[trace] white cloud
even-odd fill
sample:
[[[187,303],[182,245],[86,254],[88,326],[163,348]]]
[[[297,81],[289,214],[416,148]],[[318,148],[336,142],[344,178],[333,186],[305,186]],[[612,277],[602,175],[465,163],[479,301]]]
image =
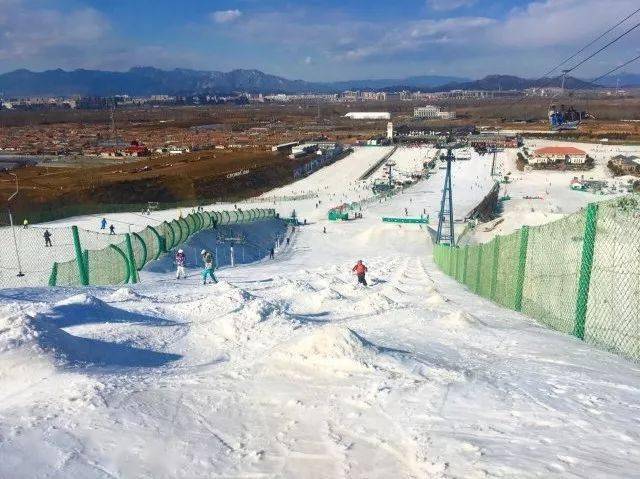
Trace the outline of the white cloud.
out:
[[[427,0],[427,4],[432,10],[439,11],[450,11],[465,7],[473,6],[476,2],[476,0]]]
[[[242,16],[242,12],[236,8],[231,10],[216,11],[210,14],[211,18],[217,23],[220,24],[232,22],[236,20]]]
[[[108,33],[111,27],[109,21],[99,12],[91,8],[81,8],[70,11],[56,10],[52,8],[33,8],[24,0],[0,0],[0,60],[9,60],[16,61],[25,60],[59,48],[72,48],[78,46],[86,47],[102,40]]]
[[[306,56],[304,60],[304,62],[307,66],[308,65],[312,63],[312,57],[310,56]]]

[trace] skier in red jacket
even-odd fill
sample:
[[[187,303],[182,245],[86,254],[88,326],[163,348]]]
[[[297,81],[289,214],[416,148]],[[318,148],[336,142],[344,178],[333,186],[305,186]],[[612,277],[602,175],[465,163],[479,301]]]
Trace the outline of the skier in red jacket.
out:
[[[358,260],[356,265],[352,268],[352,271],[354,271],[358,278],[358,282],[366,286],[368,285],[366,279],[365,280],[365,275],[368,270],[368,269],[361,260]]]

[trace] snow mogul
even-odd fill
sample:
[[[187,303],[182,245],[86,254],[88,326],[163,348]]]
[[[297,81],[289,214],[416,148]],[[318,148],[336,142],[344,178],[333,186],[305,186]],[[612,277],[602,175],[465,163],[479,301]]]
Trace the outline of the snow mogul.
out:
[[[356,274],[358,279],[358,283],[365,285],[363,286],[368,286],[365,276],[368,269],[361,259],[360,259],[352,269],[352,271]]]
[[[207,279],[208,275],[211,279],[211,282],[215,283],[219,282],[215,276],[214,271],[215,268],[214,263],[214,258],[212,253],[204,249],[201,252],[202,259],[204,264],[204,268],[202,272],[203,284],[207,284]]]
[[[179,249],[175,256],[175,262],[177,270],[176,271],[176,279],[186,278],[186,273],[185,269],[186,261],[186,256],[183,250]]]

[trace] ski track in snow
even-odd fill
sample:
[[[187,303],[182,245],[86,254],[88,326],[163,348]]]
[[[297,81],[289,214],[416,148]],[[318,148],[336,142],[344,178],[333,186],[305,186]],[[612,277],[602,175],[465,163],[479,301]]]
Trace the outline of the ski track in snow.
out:
[[[171,275],[150,274],[142,284],[126,287],[75,289],[0,290],[0,477],[192,478],[199,477],[339,478],[640,477],[640,372],[637,365],[540,326],[531,320],[479,298],[437,270],[430,258],[430,243],[422,229],[380,223],[381,215],[437,211],[442,172],[388,201],[366,208],[364,220],[334,224],[322,219],[331,201],[362,193],[354,179],[376,159],[368,149],[354,158],[348,174],[325,192],[324,184],[340,170],[337,164],[273,194],[285,195],[316,187],[324,200],[321,208],[315,208],[316,199],[277,206],[284,215],[293,207],[310,221],[274,259],[219,271],[220,284],[203,286],[195,269],[185,281],[174,282]],[[463,193],[456,200],[456,210],[467,210],[485,194],[487,158],[456,166],[454,179]],[[432,149],[399,149],[397,161],[406,168],[434,154]],[[357,285],[350,268],[360,256],[369,267],[368,288]]]

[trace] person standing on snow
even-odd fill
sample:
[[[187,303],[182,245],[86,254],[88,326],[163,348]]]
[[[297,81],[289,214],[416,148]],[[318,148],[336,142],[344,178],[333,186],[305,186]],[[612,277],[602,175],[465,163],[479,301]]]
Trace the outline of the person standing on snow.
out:
[[[201,252],[202,260],[203,258],[204,268],[201,274],[203,278],[203,284],[206,284],[207,276],[211,277],[212,282],[217,283],[218,281],[214,273],[214,259],[212,253],[207,251],[204,248]]]
[[[100,229],[102,230],[106,229],[107,225],[107,221],[106,218],[103,218],[101,221],[100,226],[101,224]]]
[[[270,259],[274,259],[274,256],[275,252],[273,246],[270,250]]]
[[[109,228],[109,234],[111,235],[115,235],[115,228],[113,224],[111,224]]]
[[[175,257],[175,261],[177,269],[176,274],[176,279],[186,278],[185,263],[186,265],[186,256],[183,250],[179,249]]]
[[[358,260],[356,265],[352,268],[352,271],[357,275],[358,281],[359,283],[365,285],[363,286],[368,286],[365,276],[365,275],[368,270],[368,269],[364,264],[362,260]]]
[[[45,229],[43,236],[45,240],[45,247],[52,247],[51,234],[48,230],[49,229]]]

